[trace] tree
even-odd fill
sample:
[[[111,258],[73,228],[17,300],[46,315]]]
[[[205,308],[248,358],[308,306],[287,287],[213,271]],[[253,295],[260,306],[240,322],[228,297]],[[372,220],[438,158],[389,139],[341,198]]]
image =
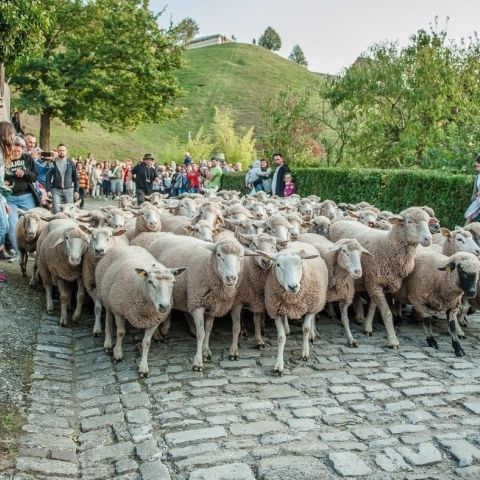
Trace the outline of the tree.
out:
[[[163,30],[157,24],[158,17],[148,9],[148,2],[141,0],[93,0],[86,2],[79,0],[41,0],[43,8],[48,12],[51,24],[38,51],[12,71],[11,83],[18,89],[17,106],[33,114],[41,114],[40,143],[43,149],[49,149],[50,127],[52,118],[58,118],[71,128],[80,129],[82,120],[96,121],[102,126],[111,130],[133,128],[141,122],[157,122],[178,114],[180,110],[173,105],[180,92],[179,84],[173,73],[181,65],[181,56],[184,46],[179,42],[178,33],[174,27]]]
[[[289,163],[300,165],[318,165],[324,150],[319,140],[324,127],[319,123],[318,112],[318,105],[315,105],[315,99],[314,95],[318,88],[318,85],[311,85],[303,90],[294,89],[290,87],[267,99],[261,106],[261,111],[267,131],[262,137],[262,144],[266,146],[265,154],[269,156],[276,151],[281,151]]]
[[[302,66],[307,67],[308,63],[306,59],[303,51],[297,43],[293,48],[288,58],[294,62]]]
[[[280,50],[281,46],[281,39],[279,35],[270,25],[260,37],[258,41],[258,45],[272,51],[276,51]]]
[[[329,120],[324,123],[340,140],[334,149],[338,162],[360,166],[375,166],[385,168],[444,168],[464,171],[478,151],[480,137],[480,40],[477,36],[455,43],[447,38],[447,32],[434,26],[428,31],[420,30],[410,37],[409,43],[404,47],[392,42],[376,44],[341,75],[328,81],[322,96],[330,107]]]
[[[186,17],[186,18],[180,21],[176,27],[176,29],[179,35],[180,40],[183,44],[188,45],[191,40],[199,33],[199,25],[195,20],[190,17]]]
[[[42,0],[2,0],[0,3],[0,64],[12,65],[23,58],[36,49],[43,38],[43,31],[48,28],[49,21],[47,12],[42,9]]]

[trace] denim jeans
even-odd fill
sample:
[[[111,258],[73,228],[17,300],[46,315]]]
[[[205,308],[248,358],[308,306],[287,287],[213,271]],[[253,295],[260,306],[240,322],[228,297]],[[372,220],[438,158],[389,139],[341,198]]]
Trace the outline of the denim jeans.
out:
[[[68,203],[70,204],[74,202],[74,188],[64,189],[60,189],[52,188],[52,195],[53,213],[58,213],[60,210],[60,204],[64,203]]]
[[[10,208],[9,219],[9,224],[8,233],[10,241],[14,250],[18,253],[17,241],[16,236],[16,226],[18,222],[18,209],[25,211],[30,210],[35,207],[35,203],[33,195],[30,193],[25,194],[16,196],[12,195],[7,197],[7,203]]]
[[[3,246],[5,242],[5,238],[8,231],[9,222],[8,219],[8,215],[6,212],[6,198],[0,195],[0,246]]]

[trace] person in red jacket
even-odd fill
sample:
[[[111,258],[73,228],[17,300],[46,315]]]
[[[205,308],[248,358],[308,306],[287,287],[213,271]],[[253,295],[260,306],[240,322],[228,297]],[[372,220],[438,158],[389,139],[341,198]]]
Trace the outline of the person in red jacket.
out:
[[[197,164],[191,165],[191,164],[187,166],[188,193],[199,193],[200,191],[200,175]]]

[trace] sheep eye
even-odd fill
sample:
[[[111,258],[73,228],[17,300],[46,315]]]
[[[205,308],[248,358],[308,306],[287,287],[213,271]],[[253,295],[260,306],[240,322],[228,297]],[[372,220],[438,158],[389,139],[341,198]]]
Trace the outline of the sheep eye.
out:
[[[148,280],[148,283],[151,285],[153,285],[153,281],[152,280]]]

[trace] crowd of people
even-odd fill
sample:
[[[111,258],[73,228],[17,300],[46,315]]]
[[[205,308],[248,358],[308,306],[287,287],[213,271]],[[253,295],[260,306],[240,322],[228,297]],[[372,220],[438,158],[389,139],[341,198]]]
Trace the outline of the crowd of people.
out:
[[[68,147],[64,144],[59,144],[54,151],[44,151],[38,147],[36,137],[32,133],[20,134],[10,122],[0,122],[0,258],[16,262],[18,258],[15,232],[20,214],[35,207],[45,207],[57,214],[62,203],[79,202],[79,207],[83,208],[86,197],[112,199],[124,194],[135,196],[138,204],[144,203],[145,197],[156,191],[173,197],[186,193],[202,193],[205,188],[221,189],[222,174],[242,170],[241,163],[229,164],[222,153],[214,154],[210,160],[202,159],[195,163],[188,151],[181,162],[157,163],[153,155],[148,153],[136,164],[130,159],[100,162],[90,152],[85,159],[81,157],[68,157]],[[265,157],[253,162],[245,176],[245,186],[253,192],[262,191],[282,197],[295,194],[295,185],[291,174],[280,152],[273,155],[274,168]],[[0,271],[0,281],[5,281],[5,274]]]

